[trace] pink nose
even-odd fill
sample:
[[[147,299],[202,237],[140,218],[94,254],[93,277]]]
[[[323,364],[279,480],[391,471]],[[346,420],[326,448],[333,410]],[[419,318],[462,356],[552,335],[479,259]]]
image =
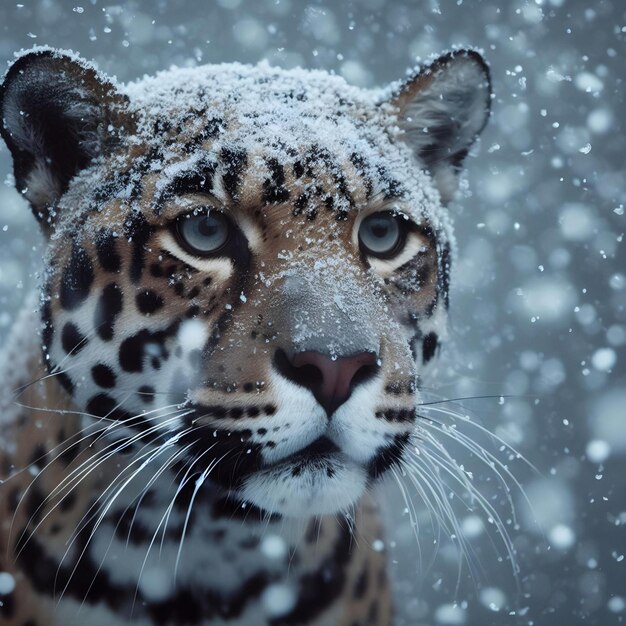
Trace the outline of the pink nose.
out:
[[[309,389],[325,410],[329,417],[348,399],[355,387],[371,378],[378,368],[376,355],[371,352],[362,352],[349,356],[332,358],[327,355],[314,351],[306,351],[295,354],[291,360],[288,378]]]

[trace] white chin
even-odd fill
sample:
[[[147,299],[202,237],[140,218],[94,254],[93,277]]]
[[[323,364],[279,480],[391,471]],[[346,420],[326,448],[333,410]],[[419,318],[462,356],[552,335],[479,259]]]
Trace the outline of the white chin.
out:
[[[332,514],[349,511],[365,492],[367,480],[366,470],[339,454],[333,454],[324,457],[303,461],[285,463],[257,472],[248,478],[238,493],[239,497],[266,511],[290,517],[308,517],[318,515]],[[299,472],[294,476],[294,470],[297,466]]]

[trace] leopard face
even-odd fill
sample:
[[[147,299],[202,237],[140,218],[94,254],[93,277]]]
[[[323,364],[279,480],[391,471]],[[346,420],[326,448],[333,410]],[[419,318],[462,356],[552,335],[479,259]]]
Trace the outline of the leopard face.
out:
[[[16,180],[50,239],[42,294],[43,348],[46,363],[91,428],[121,454],[144,446],[198,485],[208,481],[242,501],[272,513],[296,516],[347,511],[418,439],[419,374],[435,354],[446,325],[451,236],[445,205],[454,191],[460,164],[488,116],[490,90],[487,69],[478,53],[461,51],[445,55],[404,83],[376,92],[357,89],[326,73],[233,65],[173,70],[125,87],[116,86],[81,60],[53,51],[37,51],[21,57],[9,71],[2,90],[3,136],[14,156]]]

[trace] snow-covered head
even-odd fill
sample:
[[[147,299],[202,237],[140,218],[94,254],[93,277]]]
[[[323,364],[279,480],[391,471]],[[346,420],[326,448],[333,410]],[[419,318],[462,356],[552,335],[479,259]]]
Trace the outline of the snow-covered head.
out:
[[[294,516],[342,511],[356,502],[370,483],[400,459],[415,429],[420,370],[435,354],[446,321],[451,231],[445,205],[454,193],[463,158],[487,120],[491,94],[488,71],[480,55],[472,51],[449,52],[405,81],[377,91],[358,89],[325,72],[230,64],[171,70],[126,86],[118,85],[75,56],[41,48],[20,57],[9,70],[0,93],[2,135],[13,155],[17,189],[29,200],[50,241],[42,303],[44,351],[48,366],[87,419],[114,422],[106,436],[131,437],[141,431],[143,444],[177,446],[188,477],[196,474],[267,511]]]

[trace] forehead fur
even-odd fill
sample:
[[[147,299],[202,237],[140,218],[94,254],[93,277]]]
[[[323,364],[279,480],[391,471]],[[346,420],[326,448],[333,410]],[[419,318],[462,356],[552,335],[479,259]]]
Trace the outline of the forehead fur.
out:
[[[343,78],[326,72],[297,69],[283,70],[262,63],[256,66],[236,64],[208,65],[195,68],[175,68],[119,88],[128,96],[135,121],[135,136],[128,138],[124,151],[109,158],[110,171],[126,172],[134,168],[134,178],[150,176],[154,182],[155,197],[166,191],[171,183],[183,173],[200,174],[207,166],[221,182],[238,167],[238,174],[253,190],[255,179],[259,187],[259,204],[268,204],[263,198],[262,185],[269,178],[282,176],[281,172],[308,168],[308,176],[287,176],[284,182],[291,202],[311,187],[313,181],[335,188],[334,208],[344,211],[362,209],[365,202],[354,202],[360,187],[368,186],[367,198],[375,200],[396,199],[419,221],[425,220],[446,239],[449,227],[436,190],[403,140],[403,133],[398,127],[395,108],[385,102],[383,90],[365,90],[347,84]],[[96,179],[102,176],[102,165],[90,168],[75,179],[74,186],[82,200],[98,187]],[[108,193],[129,194],[129,181],[119,188],[109,184]],[[129,154],[140,157],[142,168],[129,164]],[[74,194],[71,189],[66,201],[70,202]]]

